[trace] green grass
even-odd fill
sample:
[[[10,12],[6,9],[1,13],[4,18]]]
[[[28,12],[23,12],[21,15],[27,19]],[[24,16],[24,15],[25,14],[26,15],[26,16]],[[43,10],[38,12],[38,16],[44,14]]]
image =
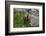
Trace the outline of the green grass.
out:
[[[32,26],[28,23],[30,23],[30,21],[26,21],[26,19],[23,19],[23,17],[25,14],[25,13],[20,11],[18,12],[19,11],[15,12],[14,10],[14,17],[13,15],[14,21],[13,19],[14,24],[13,22],[15,28],[16,27],[29,27]]]

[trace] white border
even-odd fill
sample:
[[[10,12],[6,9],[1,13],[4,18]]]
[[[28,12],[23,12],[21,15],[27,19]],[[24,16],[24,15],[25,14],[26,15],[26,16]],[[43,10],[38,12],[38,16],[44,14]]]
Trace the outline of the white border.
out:
[[[30,31],[40,31],[41,30],[42,32],[42,6],[30,6],[24,5],[26,6],[22,5],[10,5],[10,32],[19,32]],[[22,28],[13,28],[13,8],[35,8],[39,9],[39,27],[34,27]]]

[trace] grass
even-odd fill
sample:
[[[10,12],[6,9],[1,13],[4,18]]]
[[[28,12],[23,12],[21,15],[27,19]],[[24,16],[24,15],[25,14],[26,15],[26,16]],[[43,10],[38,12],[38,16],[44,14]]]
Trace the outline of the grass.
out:
[[[14,25],[14,27],[31,27],[30,23],[29,25],[30,21],[28,19],[28,21],[25,19],[23,19],[23,15],[24,17],[25,13],[20,11],[19,12],[17,11],[15,12],[14,10],[14,17],[13,15],[14,21],[13,19]]]

